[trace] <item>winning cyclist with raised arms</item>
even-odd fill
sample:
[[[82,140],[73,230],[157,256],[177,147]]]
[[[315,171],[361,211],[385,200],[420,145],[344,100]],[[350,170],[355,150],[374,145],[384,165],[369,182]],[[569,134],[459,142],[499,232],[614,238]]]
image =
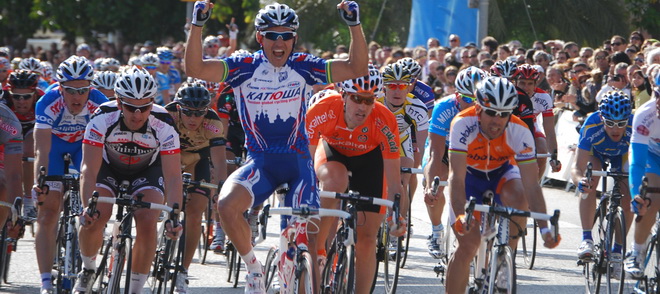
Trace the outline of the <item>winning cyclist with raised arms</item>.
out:
[[[263,269],[252,248],[250,227],[242,215],[244,211],[266,200],[279,184],[287,183],[291,189],[285,199],[285,206],[298,206],[305,204],[314,207],[319,207],[315,176],[309,150],[309,142],[304,127],[306,104],[313,84],[347,80],[366,75],[368,71],[368,53],[367,46],[360,22],[358,4],[352,1],[344,1],[337,6],[341,18],[348,24],[352,40],[348,59],[327,61],[305,53],[293,53],[299,24],[295,11],[283,4],[275,3],[262,8],[255,18],[256,39],[263,49],[252,54],[241,55],[218,60],[203,60],[201,42],[202,27],[209,18],[212,5],[209,0],[196,2],[193,10],[192,25],[187,44],[185,57],[186,73],[190,76],[212,82],[228,82],[233,88],[242,124],[246,134],[246,147],[248,154],[246,164],[232,174],[222,188],[218,205],[222,226],[244,260],[248,269],[246,293],[264,293]],[[309,247],[315,248],[314,235],[310,234]],[[314,259],[317,252],[311,249]]]

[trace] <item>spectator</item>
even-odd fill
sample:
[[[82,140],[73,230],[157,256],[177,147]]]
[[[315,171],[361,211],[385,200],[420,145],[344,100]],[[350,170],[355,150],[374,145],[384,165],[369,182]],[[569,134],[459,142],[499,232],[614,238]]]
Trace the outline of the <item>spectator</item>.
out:
[[[630,41],[630,44],[632,44],[638,47],[639,48],[641,48],[644,43],[645,39],[641,32],[637,31],[633,31],[630,35],[629,37]]]
[[[624,52],[627,46],[627,42],[626,39],[621,36],[617,35],[616,35],[611,38],[610,44],[611,42],[612,51],[613,53],[618,52]]]
[[[655,64],[660,64],[660,48],[655,48],[647,53],[646,56],[646,64],[650,66],[650,65]]]
[[[486,72],[489,72],[492,65],[494,65],[495,61],[491,59],[485,59],[481,61],[480,62],[479,68]]]
[[[634,109],[642,105],[651,99],[652,90],[650,87],[645,76],[642,71],[639,67],[635,65],[628,66],[629,75],[629,79],[631,82],[631,88],[632,98],[634,102]]]
[[[490,54],[492,55],[494,51],[498,48],[499,43],[498,42],[494,37],[490,36],[486,36],[481,42],[481,49],[482,51],[486,51]]]
[[[380,67],[377,61],[377,52],[381,47],[378,42],[372,41],[371,41],[368,46],[369,48],[369,59],[370,63],[374,64],[376,67]]]
[[[636,46],[631,44],[625,49],[625,53],[627,54],[631,61],[633,61],[636,57],[637,53],[639,52],[639,48]]]
[[[544,51],[536,51],[533,56],[534,64],[539,65],[545,69],[546,69],[546,71],[550,64],[551,60],[551,58],[549,54]]]
[[[609,53],[607,50],[603,49],[595,49],[593,57],[592,62],[590,67],[593,69],[599,69],[603,75],[607,75],[609,71],[609,67],[608,60]]]
[[[596,96],[596,99],[599,103],[602,98],[608,91],[617,90],[621,90],[630,97],[632,92],[628,86],[627,69],[628,65],[624,62],[620,62],[614,66],[613,72],[608,75],[607,82],[601,89]]]
[[[544,43],[540,41],[536,40],[538,41],[534,41],[532,48],[536,51],[541,51],[545,52],[546,51],[546,47]]]
[[[580,62],[582,62],[589,65],[590,63],[589,59],[593,56],[594,52],[594,50],[590,47],[584,47],[580,49],[579,58]]]
[[[451,49],[458,48],[460,48],[460,38],[458,35],[454,34],[450,34],[449,37],[449,44]]]
[[[569,59],[576,58],[580,56],[579,53],[579,46],[574,42],[567,42],[563,47],[563,51],[567,52],[569,56]]]
[[[488,59],[492,59],[492,57],[490,53],[486,51],[482,51],[478,53],[477,58],[478,63],[480,63],[484,60]]]
[[[456,79],[458,72],[458,68],[455,66],[448,66],[445,70],[445,81],[443,89],[444,93],[456,93],[454,83]]]
[[[440,41],[436,38],[432,37],[427,40],[427,49],[436,48],[440,46]]]
[[[512,55],[512,51],[510,49],[507,45],[501,45],[497,47],[497,52],[498,56],[497,57],[497,61],[503,61],[507,59],[508,57]]]

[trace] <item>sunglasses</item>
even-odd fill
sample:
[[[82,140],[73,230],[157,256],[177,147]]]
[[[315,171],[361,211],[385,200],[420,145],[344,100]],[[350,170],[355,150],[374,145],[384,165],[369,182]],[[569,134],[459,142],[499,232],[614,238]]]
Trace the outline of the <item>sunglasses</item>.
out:
[[[629,39],[633,40],[641,40],[641,38],[636,36],[634,36]]]
[[[295,32],[281,32],[267,31],[263,31],[259,33],[267,39],[274,41],[281,39],[284,41],[287,41],[292,39],[298,34]]]
[[[602,60],[606,58],[603,56],[598,56],[594,59],[598,60]]]
[[[209,48],[217,48],[220,46],[216,44],[209,44],[211,45],[207,45],[204,47]]]
[[[619,46],[623,44],[621,43],[617,42],[615,43],[611,43],[612,46]]]
[[[28,100],[32,98],[33,98],[34,92],[30,93],[20,94],[9,92],[12,97],[13,100]]]
[[[180,107],[181,113],[186,116],[191,117],[200,117],[206,114],[207,113],[207,109],[196,110],[182,107]]]
[[[468,104],[474,103],[476,101],[476,97],[474,97],[458,93],[457,94],[459,98],[461,98],[462,101]]]
[[[375,103],[375,97],[364,97],[353,94],[348,94],[348,96],[354,103],[359,104],[371,105]]]
[[[407,88],[410,84],[408,83],[388,83],[390,84],[386,84],[387,88],[391,90],[403,90]]]
[[[123,106],[123,109],[127,111],[132,113],[149,111],[153,104],[153,101],[143,105],[137,105],[131,104],[126,102],[121,99],[119,99],[119,100]]]
[[[171,63],[171,61],[160,61],[161,64],[170,65]]]
[[[454,40],[450,40],[450,42],[458,42],[458,40],[456,39],[452,39]]]
[[[486,107],[482,106],[481,107],[486,114],[487,115],[493,117],[499,117],[504,118],[509,117],[512,113],[512,111],[502,111]]]
[[[65,91],[67,93],[71,95],[76,95],[74,94],[82,95],[86,94],[90,89],[90,86],[77,88],[73,87],[70,87],[62,85],[61,86]]]
[[[604,121],[605,126],[612,128],[616,126],[618,128],[625,128],[628,124],[628,120],[614,121],[616,120],[610,120],[603,118],[603,123]]]
[[[153,70],[157,69],[157,66],[153,66],[152,65],[148,66],[145,66],[143,67],[147,70]]]

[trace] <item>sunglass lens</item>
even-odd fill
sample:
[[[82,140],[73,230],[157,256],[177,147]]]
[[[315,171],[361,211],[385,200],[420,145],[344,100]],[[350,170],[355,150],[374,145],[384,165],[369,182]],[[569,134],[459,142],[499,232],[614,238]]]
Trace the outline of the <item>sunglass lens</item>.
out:
[[[292,32],[276,33],[278,32],[267,32],[265,35],[266,38],[270,40],[276,41],[279,37],[280,38],[284,41],[286,41],[291,39],[294,37],[294,33]]]

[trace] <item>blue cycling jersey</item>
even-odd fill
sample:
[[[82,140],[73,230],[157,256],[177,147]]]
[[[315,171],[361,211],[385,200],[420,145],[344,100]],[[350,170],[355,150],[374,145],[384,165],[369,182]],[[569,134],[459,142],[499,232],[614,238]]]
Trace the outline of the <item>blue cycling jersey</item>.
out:
[[[632,127],[633,116],[630,117],[625,133],[622,139],[617,142],[615,142],[606,134],[604,125],[600,115],[600,111],[596,111],[589,116],[584,123],[580,131],[580,135],[579,139],[578,148],[589,151],[593,154],[601,155],[605,157],[612,157],[624,155],[628,152],[632,131]]]
[[[445,137],[445,148],[448,148],[449,144],[449,138],[450,126],[453,119],[460,111],[458,102],[455,95],[448,95],[439,100],[433,109],[430,121],[429,132],[438,135]],[[429,141],[430,135],[426,138],[424,153],[422,160],[422,166],[425,167],[428,162],[430,155]]]
[[[164,98],[162,94],[162,91],[169,90],[170,88],[170,78],[165,74],[160,72],[156,72],[156,79],[158,86],[158,92],[154,99],[154,102],[159,105],[164,106],[165,102]]]
[[[426,106],[428,110],[433,110],[434,106],[434,94],[432,88],[424,82],[417,80],[414,88],[411,93],[418,99],[422,101]]]
[[[181,75],[178,70],[177,70],[172,66],[171,65],[168,71],[168,76],[170,81],[170,85],[172,85],[177,84],[182,82]]]
[[[283,67],[276,68],[267,59],[262,50],[249,55],[233,56],[223,59],[224,71],[225,75],[221,80],[229,83],[233,89],[236,101],[236,105],[246,136],[246,147],[249,152],[286,153],[307,153],[309,143],[304,125],[307,106],[307,101],[312,95],[312,85],[319,83],[328,83],[332,82],[330,74],[330,63],[323,59],[304,53],[293,53]]]

